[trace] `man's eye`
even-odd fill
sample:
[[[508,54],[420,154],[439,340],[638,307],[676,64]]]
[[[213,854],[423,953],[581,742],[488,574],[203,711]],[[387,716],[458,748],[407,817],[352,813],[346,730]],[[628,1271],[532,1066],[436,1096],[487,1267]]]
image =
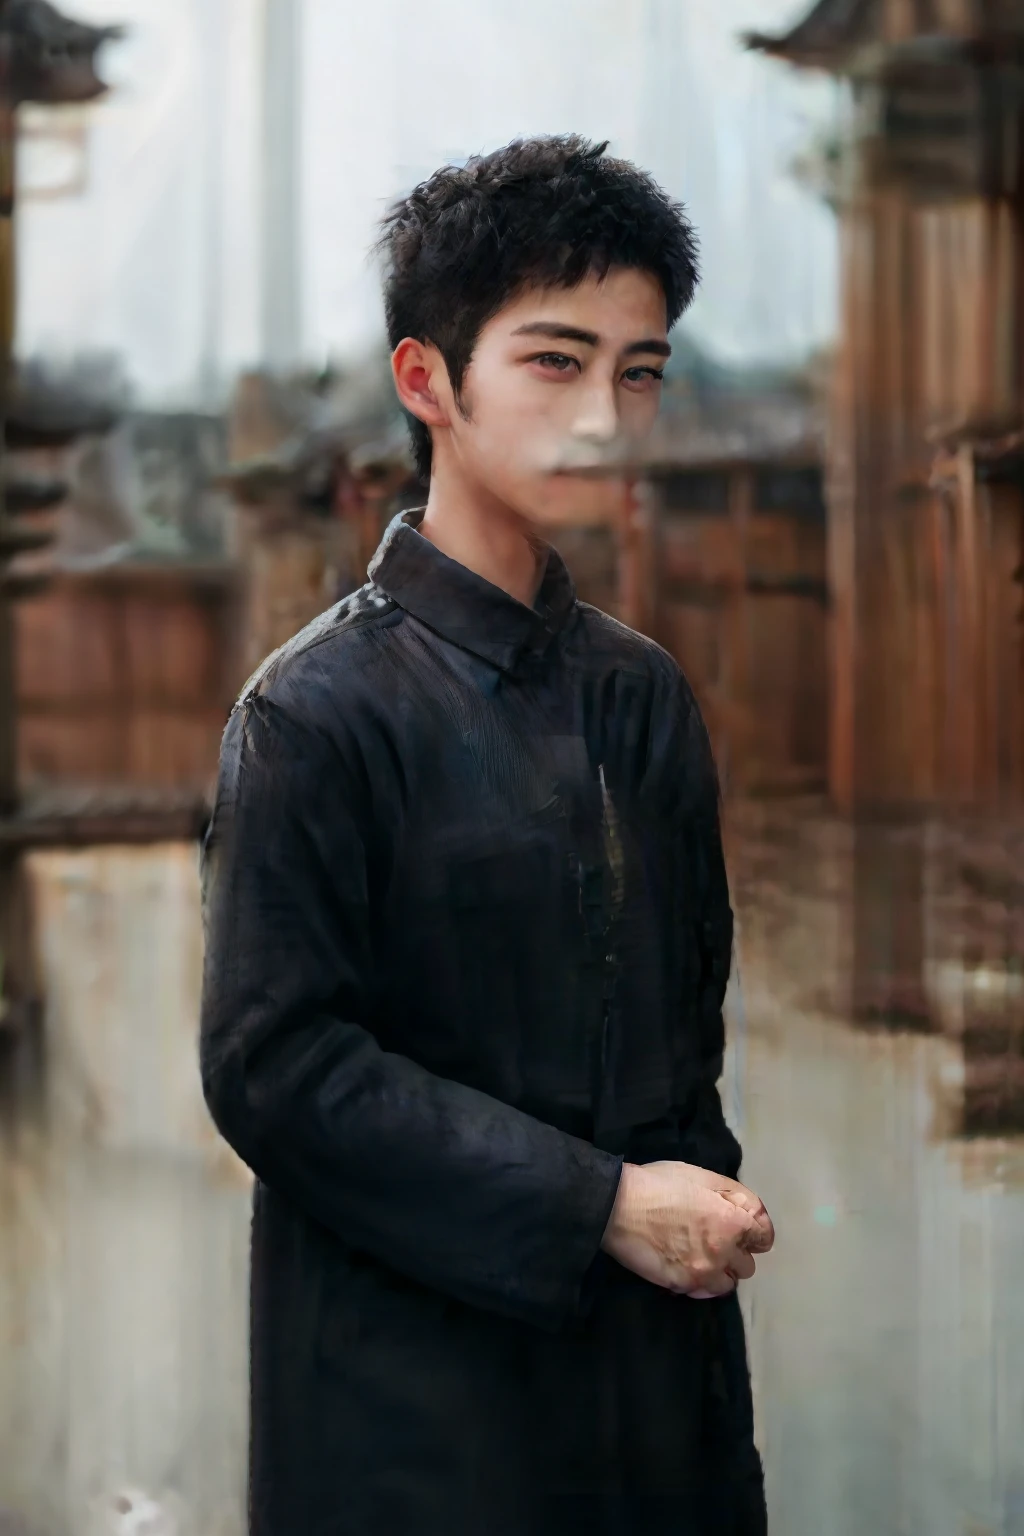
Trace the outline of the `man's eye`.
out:
[[[662,381],[664,377],[664,371],[653,367],[644,366],[631,368],[625,371],[624,378],[626,382],[643,382],[648,379],[655,381]]]
[[[554,368],[559,371],[565,372],[577,367],[576,359],[566,355],[550,353],[537,356],[534,360],[544,366]]]

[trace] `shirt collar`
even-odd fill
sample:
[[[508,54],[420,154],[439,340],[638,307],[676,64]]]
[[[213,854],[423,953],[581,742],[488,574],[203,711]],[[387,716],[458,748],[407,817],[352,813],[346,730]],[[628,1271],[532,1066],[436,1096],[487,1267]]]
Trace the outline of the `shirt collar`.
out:
[[[547,564],[535,605],[532,609],[447,556],[417,531],[424,509],[402,513],[391,522],[367,572],[375,585],[399,606],[446,639],[503,670],[512,671],[523,654],[542,654],[573,612],[576,600],[573,584],[562,559],[553,548],[549,550]]]

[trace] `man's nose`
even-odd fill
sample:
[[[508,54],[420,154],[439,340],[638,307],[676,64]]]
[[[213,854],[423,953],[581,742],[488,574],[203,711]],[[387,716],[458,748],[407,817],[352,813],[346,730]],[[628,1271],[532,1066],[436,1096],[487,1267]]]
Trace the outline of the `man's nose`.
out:
[[[606,444],[614,440],[618,434],[619,424],[614,389],[606,386],[591,388],[582,400],[572,427],[572,436],[576,440],[598,444]]]

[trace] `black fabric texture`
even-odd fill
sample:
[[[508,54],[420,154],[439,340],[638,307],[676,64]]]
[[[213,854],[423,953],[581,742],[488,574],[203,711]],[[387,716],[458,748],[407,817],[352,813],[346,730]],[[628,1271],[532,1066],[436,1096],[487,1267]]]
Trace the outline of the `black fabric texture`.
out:
[[[552,550],[536,606],[528,608],[440,554],[407,513],[390,528],[365,585],[270,658],[244,689],[225,733],[216,803],[202,853],[206,947],[201,1037],[203,1086],[218,1128],[254,1172],[250,1521],[255,1536],[530,1536],[571,1530],[748,1536],[765,1528],[741,1323],[735,1300],[701,1303],[670,1295],[627,1274],[599,1251],[624,1161],[676,1158],[735,1175],[741,1158],[718,1099],[732,933],[711,748],[698,708],[677,666],[659,647],[577,600],[563,562]]]

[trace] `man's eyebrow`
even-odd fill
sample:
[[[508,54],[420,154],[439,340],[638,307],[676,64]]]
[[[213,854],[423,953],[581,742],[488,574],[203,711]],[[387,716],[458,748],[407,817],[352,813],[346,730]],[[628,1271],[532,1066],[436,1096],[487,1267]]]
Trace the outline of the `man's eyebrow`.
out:
[[[516,329],[512,335],[534,336],[552,340],[572,341],[596,348],[602,340],[597,333],[557,321],[536,321],[527,323]],[[671,348],[667,341],[659,338],[646,338],[630,344],[624,350],[624,355],[633,356],[641,354],[654,355],[667,358],[671,355]]]
[[[667,341],[655,338],[649,338],[631,344],[625,348],[624,355],[631,356],[639,354],[653,354],[665,358],[669,358],[673,350]]]
[[[560,322],[537,321],[524,324],[511,334],[518,335],[530,335],[555,340],[569,340],[595,347],[599,345],[600,339],[599,334]]]

